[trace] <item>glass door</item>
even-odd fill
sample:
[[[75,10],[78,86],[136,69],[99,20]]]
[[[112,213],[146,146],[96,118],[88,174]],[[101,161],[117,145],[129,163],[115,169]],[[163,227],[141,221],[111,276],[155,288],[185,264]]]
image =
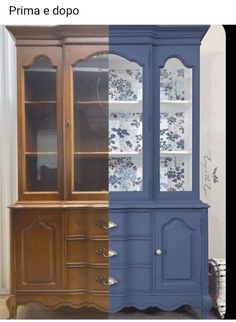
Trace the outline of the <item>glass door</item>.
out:
[[[150,91],[147,61],[149,47],[138,45],[139,51],[131,45],[121,49],[128,57],[130,53],[134,57],[139,56],[141,63],[127,59],[123,55],[112,53],[114,47],[109,46],[91,45],[84,48],[69,46],[66,50],[66,92],[68,96],[67,103],[67,166],[68,198],[80,200],[107,200],[109,191],[109,200],[113,196],[118,199],[135,198],[134,194],[148,194],[147,183],[148,179],[144,175],[144,167],[147,172],[149,157],[147,152],[144,158],[144,127],[147,132],[147,124],[149,109],[149,98],[148,91]],[[146,89],[146,114],[143,113],[144,86]],[[145,75],[147,83],[144,85],[144,66],[146,71]],[[146,153],[149,147],[146,143]]]
[[[143,191],[143,68],[136,63],[128,60],[119,55],[109,54],[109,79],[108,83],[109,99],[109,192],[126,192]]]
[[[67,173],[70,175],[66,178],[67,184],[68,199],[93,200],[108,200],[108,63],[107,46],[86,46],[78,47],[68,46],[66,53],[66,93],[68,93],[67,106]]]
[[[49,50],[38,50],[40,54],[34,56],[34,51],[27,54],[25,49],[22,49],[21,54],[22,60],[29,61],[31,64],[26,64],[22,61],[23,68],[20,75],[23,79],[23,91],[19,95],[22,99],[20,105],[23,118],[23,122],[19,122],[21,125],[22,136],[19,136],[20,143],[19,147],[20,151],[20,164],[23,163],[23,167],[19,166],[19,175],[20,195],[24,195],[24,199],[29,199],[33,197],[33,199],[58,199],[60,191],[62,191],[62,186],[61,179],[62,175],[61,170],[62,146],[58,144],[61,136],[60,115],[61,108],[60,103],[61,88],[60,77],[61,51],[57,48],[53,48],[49,54]]]
[[[167,60],[164,67],[160,69],[160,129],[159,127],[160,165],[159,175],[160,181],[160,192],[177,192],[192,191],[192,69],[185,67],[179,59],[175,58],[172,58]]]

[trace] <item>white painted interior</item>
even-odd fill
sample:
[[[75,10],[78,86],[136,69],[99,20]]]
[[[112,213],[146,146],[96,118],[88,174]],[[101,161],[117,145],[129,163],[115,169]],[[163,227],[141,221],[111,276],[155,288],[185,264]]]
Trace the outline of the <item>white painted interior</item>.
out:
[[[209,210],[209,257],[214,258],[225,258],[225,190],[225,114],[226,110],[225,95],[225,88],[226,84],[225,75],[226,62],[225,57],[225,50],[226,40],[224,28],[219,25],[212,25],[208,31],[202,42],[201,51],[201,77],[200,81],[201,85],[201,184],[201,199],[206,202],[212,207]],[[213,178],[213,171],[217,166],[216,174],[218,178],[218,183],[214,183]]]
[[[206,193],[201,188],[201,198],[212,206],[209,211],[209,229],[210,257],[225,258],[225,147],[225,36],[223,26],[211,26],[202,43],[201,52],[201,161],[203,162],[203,156],[208,155],[210,151],[212,161],[208,161],[205,167],[202,166],[202,175],[205,169],[204,174],[209,176],[208,184],[211,190],[207,189]],[[9,211],[7,207],[17,199],[17,173],[16,114],[16,80],[15,49],[13,41],[4,27],[0,25],[0,293],[9,293],[9,277],[10,273],[9,266]],[[219,183],[213,183],[212,172],[216,166],[217,168],[216,174],[219,178]]]

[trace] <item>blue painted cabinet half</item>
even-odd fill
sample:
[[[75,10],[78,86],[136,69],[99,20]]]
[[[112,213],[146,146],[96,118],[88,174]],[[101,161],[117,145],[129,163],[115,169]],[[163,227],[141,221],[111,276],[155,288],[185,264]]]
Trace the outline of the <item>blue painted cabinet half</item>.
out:
[[[173,310],[183,305],[188,305],[201,308],[203,317],[207,318],[212,302],[208,294],[208,231],[207,206],[199,198],[199,158],[200,144],[199,140],[200,118],[200,47],[201,41],[209,26],[109,26],[109,50],[112,54],[109,66],[110,70],[109,83],[110,92],[109,131],[109,215],[110,222],[109,237],[109,274],[110,278],[109,297],[109,312],[116,312],[125,307],[135,307],[141,309],[152,307],[158,307],[164,310]]]

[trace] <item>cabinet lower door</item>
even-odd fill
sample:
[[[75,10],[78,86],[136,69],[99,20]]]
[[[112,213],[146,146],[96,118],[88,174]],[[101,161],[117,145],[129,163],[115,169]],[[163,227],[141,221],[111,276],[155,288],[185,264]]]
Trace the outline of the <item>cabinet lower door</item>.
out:
[[[14,212],[13,221],[13,228],[15,232],[13,246],[14,244],[14,252],[16,276],[16,288],[19,290],[40,290],[61,289],[61,266],[61,227],[62,215],[60,211],[50,210],[21,210]]]
[[[201,285],[201,212],[195,211],[180,211],[172,210],[168,211],[157,212],[155,219],[155,242],[156,274],[156,286],[157,290],[175,291],[190,290],[196,290],[200,289]]]

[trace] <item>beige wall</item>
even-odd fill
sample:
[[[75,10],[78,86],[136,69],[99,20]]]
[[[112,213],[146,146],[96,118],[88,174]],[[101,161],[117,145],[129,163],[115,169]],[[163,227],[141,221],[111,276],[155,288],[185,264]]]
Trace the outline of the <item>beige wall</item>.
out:
[[[209,210],[209,257],[218,258],[225,258],[225,83],[225,36],[224,27],[217,25],[212,25],[208,31],[202,42],[201,51],[201,88],[201,173],[201,199],[206,202],[212,207]],[[219,182],[214,182],[214,170],[217,177]]]

